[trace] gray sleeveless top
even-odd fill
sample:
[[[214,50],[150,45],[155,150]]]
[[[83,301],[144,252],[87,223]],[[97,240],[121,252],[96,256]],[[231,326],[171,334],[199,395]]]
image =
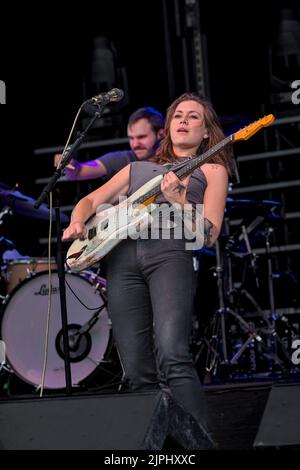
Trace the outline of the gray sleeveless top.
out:
[[[164,174],[168,171],[169,167],[168,165],[159,165],[155,163],[146,161],[139,161],[130,163],[130,177],[128,193],[128,197],[132,195],[136,191],[144,184],[153,178],[160,174]],[[187,192],[187,198],[190,203],[195,204],[201,204],[203,201],[203,197],[207,184],[206,178],[200,167],[193,172],[193,173],[190,179]],[[168,203],[161,193],[156,198],[154,202],[158,204],[164,203]],[[179,163],[187,159],[182,158],[178,160]]]

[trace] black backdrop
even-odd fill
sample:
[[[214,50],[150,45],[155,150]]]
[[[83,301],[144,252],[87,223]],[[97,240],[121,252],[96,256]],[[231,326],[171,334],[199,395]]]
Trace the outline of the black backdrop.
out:
[[[33,148],[63,143],[79,105],[83,98],[83,79],[93,36],[104,35],[112,40],[118,53],[120,64],[126,69],[129,89],[128,104],[124,111],[125,117],[138,106],[153,105],[164,111],[171,100],[184,91],[183,68],[180,49],[181,43],[174,30],[174,2],[165,2],[171,37],[171,49],[175,87],[174,96],[170,96],[167,78],[163,7],[163,0],[132,1],[86,2],[79,6],[65,5],[64,12],[61,3],[49,2],[34,7],[27,4],[9,8],[2,6],[2,22],[7,23],[6,31],[1,27],[0,79],[5,80],[7,88],[7,106],[1,106],[0,116],[1,130],[0,149],[5,166],[2,179],[27,181],[35,170],[30,165]],[[269,82],[267,59],[268,49],[276,40],[276,23],[280,8],[287,3],[282,1],[268,7],[258,2],[237,5],[231,1],[217,6],[212,2],[200,2],[201,22],[202,31],[207,35],[207,45],[211,98],[217,111],[223,115],[244,114],[256,117],[260,114],[262,103],[268,102]]]

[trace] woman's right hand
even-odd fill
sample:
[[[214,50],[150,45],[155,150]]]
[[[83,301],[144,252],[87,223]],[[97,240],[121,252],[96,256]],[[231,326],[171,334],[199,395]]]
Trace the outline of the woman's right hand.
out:
[[[65,229],[63,233],[62,240],[69,240],[78,239],[83,240],[85,239],[87,235],[87,231],[85,223],[81,221],[74,221]]]

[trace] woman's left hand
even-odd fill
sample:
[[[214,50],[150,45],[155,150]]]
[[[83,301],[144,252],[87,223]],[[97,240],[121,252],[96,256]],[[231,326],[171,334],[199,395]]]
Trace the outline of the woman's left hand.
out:
[[[166,200],[172,204],[177,203],[182,206],[188,202],[186,197],[187,189],[191,174],[182,180],[177,177],[174,172],[170,171],[164,175],[163,179],[161,183],[161,190]]]

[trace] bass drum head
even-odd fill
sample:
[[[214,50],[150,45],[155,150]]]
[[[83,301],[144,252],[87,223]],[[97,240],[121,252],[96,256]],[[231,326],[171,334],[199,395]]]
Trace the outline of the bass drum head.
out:
[[[39,388],[41,385],[44,360],[47,323],[48,299],[48,273],[40,273],[35,276],[23,282],[17,287],[4,310],[1,325],[1,336],[6,346],[6,360],[17,376],[26,382]],[[100,293],[98,286],[92,285],[90,280],[77,274],[66,273],[66,292],[70,356],[72,383],[74,387],[94,372],[104,358],[110,340],[111,326],[104,300]],[[52,275],[52,290],[51,311],[49,327],[48,353],[44,387],[50,389],[58,389],[66,387],[64,360],[58,274],[55,271]],[[77,333],[83,325],[88,326],[88,322],[97,310],[102,307],[102,309],[98,319],[88,332],[81,334],[78,339]],[[102,284],[106,282],[102,278],[98,278]]]

